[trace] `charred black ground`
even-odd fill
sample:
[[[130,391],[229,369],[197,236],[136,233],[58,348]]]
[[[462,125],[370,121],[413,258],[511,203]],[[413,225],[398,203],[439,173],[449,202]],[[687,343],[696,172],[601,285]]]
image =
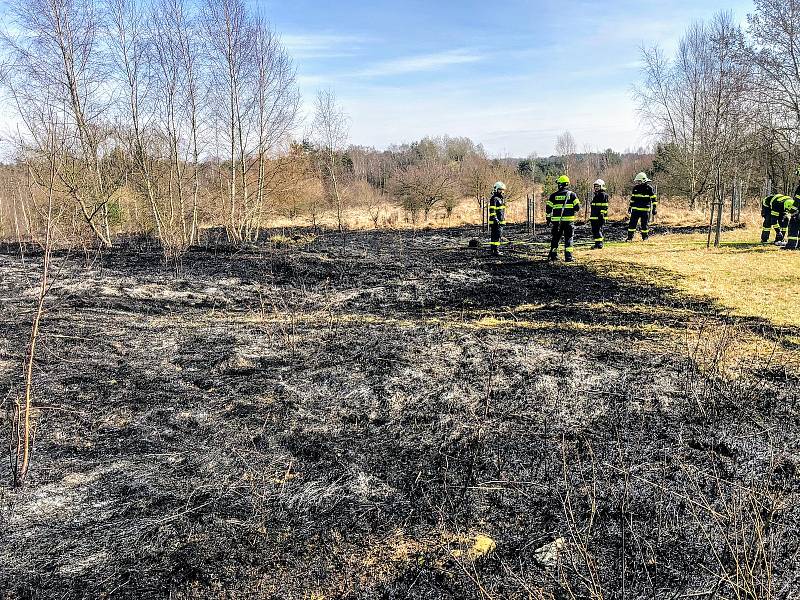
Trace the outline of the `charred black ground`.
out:
[[[31,477],[22,491],[1,487],[0,587],[8,598],[267,598],[594,598],[791,597],[800,590],[800,505],[799,379],[791,366],[774,359],[731,371],[726,361],[737,339],[753,334],[785,355],[798,350],[765,320],[722,318],[714,303],[638,283],[637,273],[613,280],[581,265],[546,264],[543,246],[519,245],[499,260],[466,247],[475,230],[465,229],[421,232],[368,232],[285,240],[243,252],[196,250],[187,254],[177,278],[156,253],[125,248],[97,257],[59,255],[36,374],[37,433]],[[0,396],[8,404],[17,392],[39,260],[0,254]],[[494,551],[473,553],[479,534],[492,538]],[[561,537],[565,543],[553,561],[542,549]]]

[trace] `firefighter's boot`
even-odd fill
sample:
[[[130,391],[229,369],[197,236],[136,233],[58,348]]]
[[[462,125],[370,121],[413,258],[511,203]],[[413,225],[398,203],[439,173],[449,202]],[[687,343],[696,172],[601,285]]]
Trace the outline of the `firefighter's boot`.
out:
[[[775,227],[776,237],[775,241],[775,245],[783,245],[786,235],[786,228],[782,227],[779,222]]]
[[[761,244],[768,244],[769,240],[772,230],[772,222],[771,215],[768,214],[764,219],[762,227],[761,240],[760,238]]]
[[[800,214],[795,214],[790,218],[789,224],[787,242],[783,249],[790,250],[796,250],[800,245]]]

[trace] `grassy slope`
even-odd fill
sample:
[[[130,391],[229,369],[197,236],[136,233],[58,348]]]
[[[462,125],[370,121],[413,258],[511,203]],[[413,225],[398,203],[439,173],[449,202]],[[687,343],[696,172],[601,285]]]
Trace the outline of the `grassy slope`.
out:
[[[602,253],[586,252],[582,258],[589,261],[597,272],[620,276],[628,275],[631,267],[637,268],[637,276],[654,285],[671,285],[693,296],[712,298],[722,309],[739,316],[765,317],[776,325],[794,327],[800,325],[800,313],[796,301],[800,288],[800,252],[785,252],[772,245],[764,246],[752,243],[760,233],[753,228],[724,233],[722,247],[706,249],[706,235],[675,235],[655,237],[646,243],[613,243]]]

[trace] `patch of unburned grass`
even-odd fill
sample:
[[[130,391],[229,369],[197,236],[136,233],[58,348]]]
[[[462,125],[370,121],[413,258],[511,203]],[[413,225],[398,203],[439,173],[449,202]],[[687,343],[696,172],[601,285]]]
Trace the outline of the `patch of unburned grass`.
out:
[[[706,235],[672,235],[652,238],[646,242],[610,244],[603,252],[585,252],[582,258],[588,262],[593,270],[602,275],[636,280],[659,287],[672,287],[694,297],[712,300],[721,310],[739,316],[763,318],[778,326],[800,326],[800,314],[797,310],[796,300],[800,287],[800,252],[783,251],[772,245],[761,246],[757,243],[760,231],[750,228],[724,233],[722,247],[706,249]]]
[[[501,319],[494,317],[486,317],[476,321],[457,324],[466,328],[494,330],[498,329],[509,330],[520,329],[534,331],[550,331],[557,329],[567,332],[588,334],[613,332],[618,333],[629,333],[633,331],[642,331],[657,334],[657,333],[676,334],[677,330],[654,323],[641,324],[634,327],[622,324],[618,325],[602,323],[587,323],[567,320],[540,319],[528,320]]]

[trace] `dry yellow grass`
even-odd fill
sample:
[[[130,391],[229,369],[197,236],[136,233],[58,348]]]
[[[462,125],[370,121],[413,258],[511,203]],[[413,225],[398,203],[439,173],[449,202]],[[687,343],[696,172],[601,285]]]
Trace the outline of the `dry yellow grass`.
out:
[[[376,228],[371,212],[377,214],[377,226],[382,229],[405,229],[429,227],[442,228],[481,223],[481,212],[475,198],[463,198],[454,208],[449,216],[443,207],[433,209],[426,220],[421,216],[415,224],[409,213],[391,202],[383,202],[371,209],[365,206],[348,207],[343,212],[343,224],[350,230],[366,230]],[[268,216],[265,226],[279,228],[307,226],[313,224],[309,216],[305,216],[292,220],[276,214]],[[527,204],[524,200],[510,204],[508,215],[511,222],[524,222]],[[316,217],[316,225],[330,229],[338,227],[335,212],[327,210]]]
[[[343,222],[349,230],[375,229],[375,223],[370,213],[377,211],[377,223],[379,228],[400,229],[430,227],[434,228],[453,227],[465,225],[479,225],[481,221],[481,212],[477,201],[473,198],[464,197],[457,203],[449,216],[443,207],[438,207],[431,211],[428,219],[420,218],[416,223],[412,222],[410,214],[392,202],[385,201],[371,210],[366,206],[357,206],[347,207],[343,212]],[[674,199],[660,202],[657,224],[670,227],[691,226],[700,226],[708,223],[708,214],[702,210],[688,210],[684,199]],[[507,220],[509,224],[520,224],[526,221],[527,204],[524,195],[508,201]],[[284,228],[312,225],[312,220],[307,215],[292,220],[278,214],[269,214],[264,225],[268,227]],[[610,217],[613,221],[625,218],[629,199],[615,196],[611,200]],[[335,213],[329,209],[316,216],[316,223],[326,228],[337,228]],[[760,224],[758,212],[753,206],[742,214],[743,221],[749,225]],[[537,195],[536,206],[537,223],[544,223],[544,201]],[[579,221],[583,219],[584,214],[582,210]]]
[[[800,326],[800,313],[797,309],[797,298],[800,291],[800,252],[783,251],[774,246],[761,246],[756,243],[760,234],[760,228],[750,227],[723,234],[723,245],[719,248],[706,249],[706,235],[679,235],[657,236],[645,243],[611,244],[601,253],[585,252],[582,257],[597,271],[613,276],[631,277],[631,267],[635,268],[636,276],[656,286],[667,285],[694,296],[712,299],[721,307],[736,315],[764,318],[779,326]]]

